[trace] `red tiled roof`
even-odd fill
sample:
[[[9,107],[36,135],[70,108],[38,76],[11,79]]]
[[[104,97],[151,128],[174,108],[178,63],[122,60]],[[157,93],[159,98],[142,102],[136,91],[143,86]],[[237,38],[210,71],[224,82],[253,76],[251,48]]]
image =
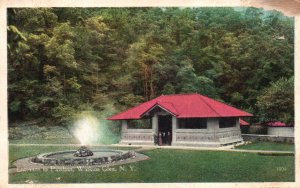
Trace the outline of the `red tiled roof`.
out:
[[[239,122],[240,122],[240,126],[249,126],[251,124],[247,122],[242,119],[240,119]]]
[[[157,106],[162,108],[176,116],[178,118],[206,117],[231,117],[254,116],[251,114],[233,107],[223,103],[207,97],[199,94],[178,94],[176,95],[163,95],[149,101],[141,104],[137,106],[122,112],[107,119],[111,120],[134,119],[139,119],[147,112]]]
[[[279,121],[275,122],[268,122],[267,125],[273,127],[283,127],[288,126],[284,123]]]

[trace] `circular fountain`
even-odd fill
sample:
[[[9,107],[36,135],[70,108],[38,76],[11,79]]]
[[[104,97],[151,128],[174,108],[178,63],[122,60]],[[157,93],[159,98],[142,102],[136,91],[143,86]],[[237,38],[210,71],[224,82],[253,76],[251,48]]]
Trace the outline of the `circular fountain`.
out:
[[[122,160],[135,158],[135,152],[131,151],[115,150],[96,150],[92,151],[85,146],[83,146],[77,150],[63,151],[48,153],[41,154],[37,156],[32,158],[32,162],[47,165],[64,165],[62,166],[69,165],[97,165],[113,163],[118,161],[122,161]]]
[[[103,134],[102,132],[104,124],[100,124],[97,118],[89,114],[83,113],[70,129],[73,135],[77,138],[81,145],[81,147],[77,150],[62,151],[56,152],[46,153],[40,154],[31,158],[30,161],[31,164],[41,166],[40,164],[43,164],[43,167],[50,166],[57,166],[58,168],[66,166],[70,166],[71,169],[73,165],[74,166],[79,165],[85,166],[112,165],[123,163],[127,163],[147,159],[147,157],[141,154],[130,151],[109,149],[91,150],[85,145],[89,144],[93,144],[97,143]]]

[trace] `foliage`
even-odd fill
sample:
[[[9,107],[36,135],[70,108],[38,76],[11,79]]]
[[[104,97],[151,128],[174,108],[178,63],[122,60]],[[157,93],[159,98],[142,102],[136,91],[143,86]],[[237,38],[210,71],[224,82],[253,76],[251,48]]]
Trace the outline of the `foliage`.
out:
[[[9,8],[7,32],[8,48],[8,109],[10,121],[32,119],[39,117],[44,117],[62,124],[68,124],[77,111],[89,109],[104,115],[108,105],[116,112],[118,112],[163,94],[186,93],[200,93],[220,100],[239,108],[247,110],[257,116],[252,121],[263,121],[274,118],[284,121],[292,121],[294,116],[292,112],[293,88],[283,86],[278,92],[271,88],[280,79],[288,79],[294,75],[294,20],[274,11],[265,11],[254,8],[96,8]],[[289,98],[277,96],[283,90]],[[278,101],[271,105],[270,100]],[[270,88],[268,92],[264,88]]]
[[[265,122],[270,121],[280,121],[288,123],[293,123],[294,119],[294,78],[292,77],[288,79],[286,78],[281,78],[277,81],[272,83],[270,87],[266,88],[262,93],[262,94],[258,96],[257,103],[257,104],[260,114],[261,119]]]

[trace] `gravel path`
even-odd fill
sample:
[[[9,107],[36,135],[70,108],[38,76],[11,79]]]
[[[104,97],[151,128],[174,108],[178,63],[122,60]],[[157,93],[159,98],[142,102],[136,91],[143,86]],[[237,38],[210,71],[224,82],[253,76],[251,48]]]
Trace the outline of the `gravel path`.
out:
[[[133,145],[129,145],[115,144],[111,146],[124,147],[142,147],[134,150],[137,151],[142,151],[156,149],[174,149],[193,150],[199,150],[220,151],[237,152],[256,153],[283,153],[294,154],[294,151],[286,151],[268,150],[250,150],[240,149],[236,149],[231,146],[225,146],[216,148],[210,147],[199,147],[181,146],[149,146]]]
[[[133,145],[115,144],[109,145],[94,144],[88,146],[111,147],[117,147],[132,148],[132,150],[137,151],[143,151],[157,149],[175,149],[194,150],[203,150],[222,151],[238,152],[257,153],[285,153],[294,154],[294,151],[287,151],[267,150],[250,150],[240,149],[236,149],[231,146],[225,146],[216,148],[210,147],[201,147],[181,146],[161,146],[141,145]],[[42,146],[40,147],[49,146],[76,146],[80,147],[82,145],[78,144],[10,144],[8,145],[17,146]]]

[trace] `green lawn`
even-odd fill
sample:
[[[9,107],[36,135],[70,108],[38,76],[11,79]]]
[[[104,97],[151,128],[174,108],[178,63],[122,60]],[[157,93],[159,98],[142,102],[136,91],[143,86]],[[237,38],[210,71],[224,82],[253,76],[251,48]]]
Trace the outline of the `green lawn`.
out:
[[[60,139],[27,139],[13,140],[9,140],[9,143],[12,144],[80,144],[80,142],[75,139],[64,139],[58,138]]]
[[[70,133],[66,127],[52,126],[49,127],[33,125],[28,125],[30,126],[21,126],[9,127],[9,143],[18,144],[78,144],[79,142],[74,136],[70,134]]]
[[[70,128],[66,127],[58,126],[45,126],[31,125],[27,126],[22,125],[18,126],[9,127],[9,143],[12,144],[80,144],[80,141],[75,137],[71,133]],[[95,143],[111,144],[120,142],[119,141],[119,136],[113,136],[109,133],[101,136],[101,141],[99,140]]]
[[[75,172],[43,172],[39,171],[10,174],[9,179],[10,183],[25,183],[30,181],[36,183],[77,183],[84,182],[88,183],[105,182],[269,182],[294,181],[294,156],[264,156],[253,153],[227,152],[221,151],[198,151],[182,150],[154,149],[156,150],[145,151],[141,152],[152,158],[148,160],[119,167],[110,167],[116,171],[109,169],[102,169],[97,172],[73,171]],[[10,161],[44,152],[64,150],[65,149],[74,149],[74,147],[54,147],[32,146],[10,146],[9,151]],[[119,169],[125,169],[125,172]]]
[[[284,143],[266,142],[253,142],[253,143],[236,147],[236,149],[256,150],[266,150],[289,151],[294,151],[295,147],[294,144]]]

